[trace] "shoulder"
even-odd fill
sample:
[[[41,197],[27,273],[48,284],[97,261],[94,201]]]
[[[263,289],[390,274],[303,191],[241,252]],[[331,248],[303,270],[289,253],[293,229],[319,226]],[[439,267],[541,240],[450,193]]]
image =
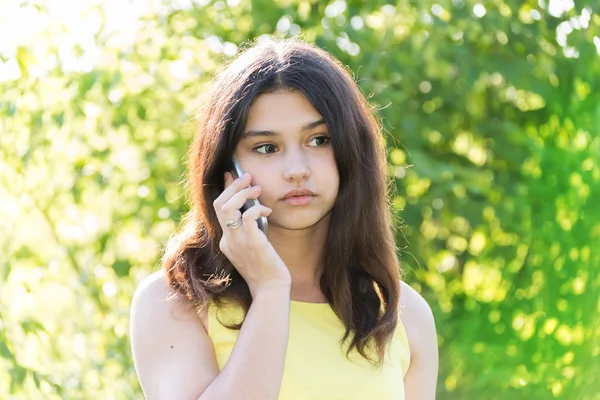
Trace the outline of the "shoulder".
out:
[[[131,304],[130,314],[132,327],[132,331],[137,327],[133,324],[152,325],[159,325],[164,322],[168,322],[174,319],[180,322],[183,320],[197,321],[199,318],[189,301],[176,297],[169,287],[165,279],[164,272],[160,270],[151,274],[142,280],[134,292]]]
[[[401,282],[400,314],[402,322],[406,330],[411,350],[411,355],[425,351],[427,347],[437,347],[436,330],[434,318],[431,308],[427,302],[421,295],[405,282]]]
[[[164,279],[163,271],[158,271],[148,276],[142,280],[134,292],[130,307],[131,327],[133,333],[141,325],[146,325],[150,323],[154,317],[161,314],[169,308],[167,304],[167,299],[169,291]]]
[[[132,323],[148,323],[148,320],[160,315],[169,310],[173,305],[169,300],[170,292],[164,277],[163,270],[151,274],[145,278],[140,282],[133,295],[130,312]]]
[[[149,275],[140,282],[135,291],[133,296],[132,305],[138,306],[142,303],[149,300],[158,301],[166,299],[168,292],[168,288],[166,284],[163,271],[159,270]]]
[[[167,284],[162,272],[156,272],[145,278],[136,289],[132,298],[130,314],[130,336],[133,359],[137,375],[146,397],[158,399],[175,398],[196,398],[218,373],[213,347],[204,327],[194,308],[188,302],[175,298]]]
[[[405,385],[407,398],[434,398],[438,371],[438,344],[434,318],[431,308],[425,299],[416,291],[406,283],[401,282],[401,312],[401,319],[407,335],[410,350],[411,362],[405,378]]]
[[[400,299],[401,315],[403,322],[405,319],[413,325],[426,330],[435,330],[435,326],[433,314],[431,308],[425,299],[415,290],[405,282],[401,281],[401,297]]]

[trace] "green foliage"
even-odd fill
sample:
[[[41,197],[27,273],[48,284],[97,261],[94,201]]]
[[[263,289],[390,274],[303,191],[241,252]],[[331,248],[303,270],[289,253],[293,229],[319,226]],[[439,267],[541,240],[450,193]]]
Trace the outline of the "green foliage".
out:
[[[235,54],[238,44],[263,34],[301,34],[342,60],[377,109],[388,140],[390,176],[395,177],[394,206],[397,211],[399,244],[407,281],[425,295],[435,312],[440,344],[439,399],[499,399],[530,398],[600,399],[600,273],[600,135],[600,8],[596,1],[578,2],[572,9],[562,10],[561,2],[501,0],[478,4],[471,0],[401,2],[338,0],[329,3],[310,0],[199,1],[181,1],[148,4],[144,2],[106,2],[99,6],[81,2],[70,12],[34,2],[11,2],[0,6],[5,32],[19,32],[0,39],[0,238],[0,398],[142,398],[132,362],[128,338],[128,310],[133,290],[142,278],[157,268],[162,248],[187,209],[182,181],[185,156],[192,132],[188,121],[201,100],[204,86],[222,62]]]

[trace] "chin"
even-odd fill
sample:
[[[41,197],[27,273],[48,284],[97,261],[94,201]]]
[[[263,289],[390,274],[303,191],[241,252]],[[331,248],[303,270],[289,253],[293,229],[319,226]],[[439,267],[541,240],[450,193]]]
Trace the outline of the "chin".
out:
[[[299,215],[292,217],[277,218],[269,219],[269,226],[273,226],[277,227],[281,229],[294,230],[304,230],[314,228],[321,223],[325,223],[328,219],[329,213],[316,215],[311,213],[307,213],[304,215]]]
[[[310,221],[269,221],[269,228],[273,227],[277,227],[279,229],[298,231],[313,228],[317,223]]]

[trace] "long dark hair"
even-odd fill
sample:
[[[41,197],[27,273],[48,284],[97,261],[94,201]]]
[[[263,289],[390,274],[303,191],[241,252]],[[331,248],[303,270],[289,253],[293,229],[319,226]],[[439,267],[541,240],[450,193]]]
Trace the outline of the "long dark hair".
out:
[[[366,360],[375,363],[365,349],[372,349],[374,343],[380,368],[398,321],[398,305],[400,293],[400,270],[397,259],[387,194],[387,181],[385,149],[379,126],[367,102],[350,75],[336,59],[324,51],[297,39],[269,39],[254,43],[217,75],[206,103],[197,115],[197,132],[190,150],[187,180],[191,210],[184,219],[181,232],[170,239],[163,260],[167,280],[176,296],[181,295],[191,301],[199,313],[203,312],[209,300],[219,304],[232,301],[242,307],[245,316],[253,300],[245,281],[219,249],[222,233],[212,203],[224,189],[223,176],[231,167],[231,159],[244,128],[250,107],[258,96],[280,90],[296,90],[303,94],[323,117],[328,127],[340,179],[339,194],[333,209],[321,261],[324,267],[320,280],[320,288],[334,311],[347,328],[340,342],[351,339],[346,356],[355,348]],[[241,323],[229,327],[239,330]]]

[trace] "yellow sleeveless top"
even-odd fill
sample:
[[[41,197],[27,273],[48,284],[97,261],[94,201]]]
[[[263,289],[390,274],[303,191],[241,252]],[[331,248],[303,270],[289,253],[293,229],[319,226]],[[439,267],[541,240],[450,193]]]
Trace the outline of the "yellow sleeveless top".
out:
[[[408,342],[405,330],[399,317],[397,328],[389,347],[382,369],[378,369],[366,360],[354,349],[346,359],[347,341],[342,348],[340,340],[345,330],[343,324],[327,303],[312,303],[291,301],[289,337],[279,400],[362,400],[367,399],[390,400],[405,400],[403,378],[409,366],[410,358]],[[237,338],[239,331],[226,328],[219,322],[240,322],[243,314],[239,308],[228,307],[219,309],[211,302],[208,311],[208,333],[214,345],[219,370],[223,368],[231,353]]]

